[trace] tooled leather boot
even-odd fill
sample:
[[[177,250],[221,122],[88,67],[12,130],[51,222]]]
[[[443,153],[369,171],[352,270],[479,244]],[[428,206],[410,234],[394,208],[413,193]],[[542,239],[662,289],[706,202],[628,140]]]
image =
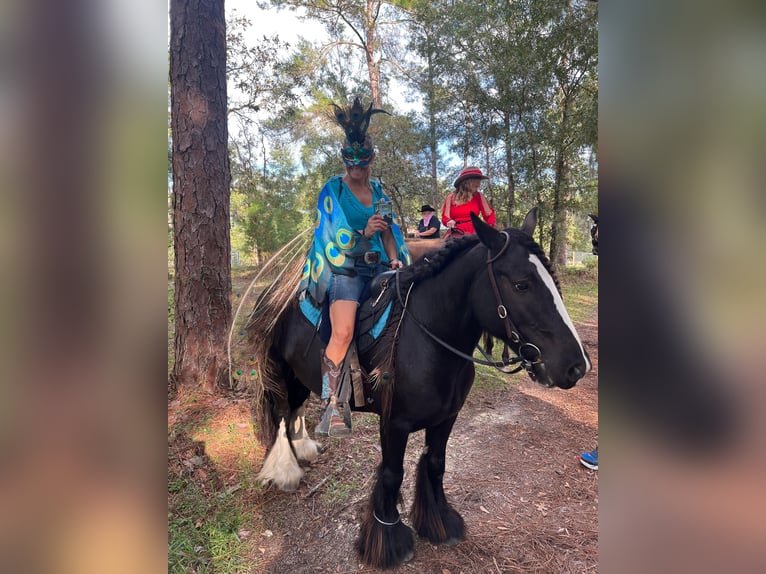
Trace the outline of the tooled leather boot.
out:
[[[342,417],[338,406],[336,397],[342,371],[343,361],[338,367],[328,358],[323,349],[321,360],[322,394],[322,398],[328,402],[324,413],[319,423],[315,428],[315,435],[334,437],[339,437],[348,436],[351,432],[350,417]]]

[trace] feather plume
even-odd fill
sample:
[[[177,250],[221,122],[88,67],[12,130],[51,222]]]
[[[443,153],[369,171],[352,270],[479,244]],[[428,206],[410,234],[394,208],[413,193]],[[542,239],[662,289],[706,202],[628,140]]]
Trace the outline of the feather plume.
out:
[[[357,96],[352,105],[344,109],[333,103],[334,120],[343,128],[346,136],[347,145],[351,146],[356,143],[363,147],[367,147],[365,144],[371,116],[377,113],[385,113],[390,115],[386,110],[380,109],[373,109],[372,102],[366,110]]]

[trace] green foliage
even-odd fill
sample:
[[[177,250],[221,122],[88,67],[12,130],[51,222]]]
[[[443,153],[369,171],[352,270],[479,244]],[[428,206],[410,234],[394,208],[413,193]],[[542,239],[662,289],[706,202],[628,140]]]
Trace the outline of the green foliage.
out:
[[[308,214],[302,206],[298,174],[289,150],[286,146],[276,143],[270,153],[263,157],[262,170],[256,167],[256,150],[246,131],[233,148],[232,167],[232,200],[231,205],[233,249],[241,250],[244,254],[265,255],[275,250],[291,239],[308,225]]]
[[[168,485],[169,498],[168,527],[168,571],[172,574],[185,574],[189,572],[208,573],[244,573],[249,572],[247,560],[246,544],[240,540],[238,532],[244,522],[242,514],[234,497],[223,493],[205,493],[191,480],[171,475]]]
[[[586,213],[597,211],[597,5],[579,0],[538,0],[434,3],[420,0],[373,2],[372,7],[348,0],[330,4],[295,0],[273,0],[262,5],[307,9],[307,18],[323,22],[329,37],[316,46],[305,40],[289,47],[274,38],[265,38],[256,52],[245,46],[240,30],[248,24],[231,17],[235,77],[255,105],[237,108],[253,125],[232,135],[232,169],[237,171],[232,196],[232,244],[241,252],[266,254],[310,222],[316,196],[326,179],[343,171],[338,152],[342,134],[326,117],[330,101],[344,102],[359,94],[369,101],[376,69],[380,74],[381,102],[394,116],[376,116],[370,131],[379,152],[372,174],[382,180],[406,226],[411,228],[419,218],[418,207],[427,202],[439,207],[458,170],[466,163],[481,166],[491,177],[485,190],[497,211],[499,224],[518,225],[529,207],[541,206],[539,241],[548,252],[555,224],[560,242],[579,250],[587,249]],[[398,85],[406,84],[413,98],[423,103],[422,113],[399,114],[386,95]]]
[[[276,35],[265,36],[254,46],[246,45],[245,34],[252,24],[247,18],[237,15],[236,10],[227,14],[227,78],[229,86],[228,93],[228,113],[246,124],[257,122],[267,113],[272,114],[294,107],[299,103],[294,89],[300,82],[300,76],[285,73],[290,62],[284,57],[290,46]]]
[[[347,501],[357,485],[351,484],[347,481],[343,480],[338,480],[332,477],[325,485],[323,495],[328,502],[335,504]]]
[[[584,321],[590,318],[598,306],[598,265],[587,262],[583,267],[564,267],[559,274],[559,279],[562,286],[562,297],[568,312],[574,322]]]

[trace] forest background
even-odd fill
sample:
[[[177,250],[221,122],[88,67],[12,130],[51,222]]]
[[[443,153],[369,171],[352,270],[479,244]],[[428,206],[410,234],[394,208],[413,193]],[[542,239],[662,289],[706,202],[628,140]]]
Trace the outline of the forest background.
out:
[[[347,103],[357,95],[392,114],[376,116],[370,132],[379,153],[372,175],[381,179],[407,232],[417,224],[421,204],[429,203],[439,209],[458,172],[466,165],[478,165],[489,177],[483,190],[497,211],[499,226],[517,225],[533,204],[542,207],[538,240],[556,265],[563,265],[571,249],[589,251],[588,213],[597,213],[597,4],[583,0],[504,2],[341,1],[327,2],[294,0],[261,2],[246,15],[227,6],[226,19],[229,144],[231,172],[231,250],[234,264],[259,264],[265,257],[311,224],[317,193],[326,179],[343,171],[338,154],[343,134],[329,119],[330,102]],[[253,23],[277,9],[289,11],[311,25],[310,39],[282,29],[253,38]],[[169,215],[169,258],[172,262],[172,219]],[[169,170],[169,212],[172,216],[172,174]]]

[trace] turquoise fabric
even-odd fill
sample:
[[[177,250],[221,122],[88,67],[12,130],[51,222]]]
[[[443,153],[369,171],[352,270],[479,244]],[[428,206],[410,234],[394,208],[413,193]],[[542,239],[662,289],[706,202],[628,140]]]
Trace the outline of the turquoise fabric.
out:
[[[321,311],[318,307],[314,306],[310,300],[305,298],[299,302],[299,306],[303,314],[309,321],[312,325],[317,326],[319,323],[321,316]]]
[[[364,206],[355,196],[340,178],[339,189],[342,190],[340,194],[340,203],[347,221],[352,228],[358,230],[363,229],[366,224],[368,219],[374,214],[374,203],[382,198],[383,194],[379,186],[373,185],[373,204],[369,207]]]
[[[375,212],[375,205],[380,199],[385,197],[379,185],[375,185],[376,181],[372,184],[373,192],[373,203],[369,208],[363,205],[343,182],[341,178],[339,185],[340,193],[339,202],[348,224],[351,229],[356,230],[362,230],[366,225],[368,220]],[[389,259],[384,248],[380,232],[376,232],[370,239],[371,247],[366,249],[368,251],[376,251],[381,253],[381,262],[386,263]]]
[[[300,299],[310,296],[320,307],[326,296],[333,273],[352,275],[355,260],[350,253],[357,245],[358,241],[365,241],[349,223],[338,199],[342,176],[335,176],[326,182],[319,194],[314,225],[314,238],[308,251],[299,288]],[[394,223],[391,228],[397,247],[397,256],[406,266],[412,262],[394,213]],[[371,180],[374,197],[381,197],[391,201],[382,191],[380,183],[376,180]],[[374,250],[369,248],[370,243],[374,246],[374,236],[364,250]],[[375,233],[380,243],[379,233]],[[346,187],[345,193],[351,193]]]
[[[388,319],[392,306],[392,302],[389,302],[384,311],[374,325],[370,332],[373,339],[377,340],[384,328]]]

